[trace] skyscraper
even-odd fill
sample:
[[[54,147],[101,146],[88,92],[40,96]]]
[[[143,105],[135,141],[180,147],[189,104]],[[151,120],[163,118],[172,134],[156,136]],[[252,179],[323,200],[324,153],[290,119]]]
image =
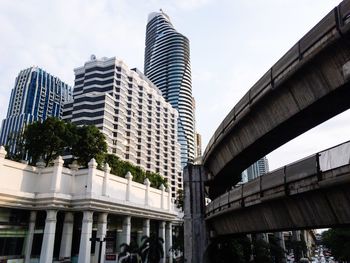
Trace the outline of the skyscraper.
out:
[[[181,162],[183,167],[194,159],[194,121],[192,99],[191,76],[190,57],[189,40],[183,35],[175,30],[168,16],[162,10],[159,12],[154,12],[149,15],[146,31],[146,40],[144,68],[145,75],[160,89],[164,98],[179,112],[178,127],[178,139],[181,146]]]
[[[63,103],[72,99],[72,91],[70,86],[63,82],[58,78],[37,67],[31,67],[21,71],[16,78],[14,88],[12,89],[6,118],[3,120],[0,138],[0,144],[5,145],[8,143],[9,137],[14,136],[16,137],[23,129],[25,125],[35,121],[44,120],[50,116],[61,118],[63,110]],[[15,140],[12,141],[9,149],[12,154],[15,149]]]
[[[265,155],[265,157],[264,157],[260,159],[249,167],[246,169],[248,181],[250,181],[264,174],[269,172],[269,167],[268,160]]]
[[[180,159],[180,146],[177,139],[177,126],[178,112],[162,96],[158,88],[152,83],[137,69],[129,69],[126,64],[114,57],[97,59],[93,55],[90,61],[86,62],[83,66],[75,69],[74,101],[65,105],[63,119],[70,121],[78,125],[96,125],[101,131],[105,135],[109,153],[113,153],[122,159],[130,162],[148,171],[157,173],[166,178],[171,188],[173,197],[175,197],[177,190],[182,188],[181,166]]]

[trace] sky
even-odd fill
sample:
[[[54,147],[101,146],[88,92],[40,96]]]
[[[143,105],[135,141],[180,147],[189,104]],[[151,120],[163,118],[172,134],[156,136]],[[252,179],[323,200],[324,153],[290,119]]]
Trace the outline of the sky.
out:
[[[71,85],[74,81],[74,68],[81,66],[94,54],[98,57],[116,57],[122,60],[131,68],[136,67],[143,71],[145,32],[148,14],[161,8],[169,15],[175,28],[190,39],[193,92],[196,102],[196,128],[203,138],[203,150],[219,124],[239,100],[270,67],[311,28],[340,2],[339,0],[169,0],[28,0],[0,0],[0,34],[1,38],[0,51],[0,118],[3,119],[6,115],[10,93],[16,77],[20,70],[36,65]],[[350,112],[347,111],[291,141],[268,155],[270,169],[274,169],[336,144],[349,140],[350,122]]]

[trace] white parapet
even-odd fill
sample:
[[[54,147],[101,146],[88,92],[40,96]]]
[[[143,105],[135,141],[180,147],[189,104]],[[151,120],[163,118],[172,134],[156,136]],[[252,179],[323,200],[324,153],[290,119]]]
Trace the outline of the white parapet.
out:
[[[176,217],[177,213],[173,208],[173,203],[171,202],[170,191],[165,191],[164,186],[159,189],[150,187],[148,179],[143,184],[132,181],[133,177],[129,172],[125,178],[120,177],[110,174],[110,169],[108,165],[105,166],[103,171],[97,169],[97,165],[95,160],[91,160],[87,169],[71,169],[63,167],[62,157],[58,157],[53,167],[40,168],[4,159],[4,155],[0,155],[0,205],[19,208],[44,208],[48,206],[53,207],[67,207],[80,210],[85,207],[101,210],[121,212],[126,211],[130,214],[146,214],[150,216],[170,219]]]

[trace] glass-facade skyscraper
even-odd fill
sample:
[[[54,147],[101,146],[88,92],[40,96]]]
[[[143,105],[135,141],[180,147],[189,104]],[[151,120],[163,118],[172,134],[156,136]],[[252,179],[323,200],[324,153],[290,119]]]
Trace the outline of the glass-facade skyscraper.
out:
[[[194,114],[192,98],[192,90],[189,40],[175,29],[168,16],[162,11],[151,13],[148,18],[146,33],[144,71],[145,75],[159,88],[163,96],[174,108],[178,110],[179,115],[178,122],[178,139],[181,146],[181,162],[183,167],[194,159],[195,148],[194,143]]]
[[[31,67],[21,71],[16,78],[14,88],[12,89],[6,118],[3,120],[0,137],[0,145],[7,145],[10,137],[12,141],[9,149],[12,154],[15,150],[16,140],[17,135],[22,132],[25,125],[36,121],[43,120],[50,116],[61,118],[63,110],[63,103],[72,99],[72,90],[70,86],[63,82],[58,78],[50,74],[38,67]]]

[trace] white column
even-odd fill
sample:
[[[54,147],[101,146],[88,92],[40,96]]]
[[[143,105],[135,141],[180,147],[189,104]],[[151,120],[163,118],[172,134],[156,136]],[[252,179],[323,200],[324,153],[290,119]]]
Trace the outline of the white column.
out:
[[[168,263],[172,263],[173,261],[172,262],[173,257],[172,256],[173,254],[171,250],[172,248],[172,223],[170,222],[169,221],[166,225],[165,242],[165,248],[166,250],[164,254],[168,257]]]
[[[46,213],[46,218],[44,232],[40,256],[40,263],[45,263],[52,262],[53,260],[53,255],[55,236],[57,211],[55,210],[47,210]]]
[[[35,226],[37,212],[35,211],[31,211],[30,214],[30,218],[29,223],[28,232],[25,245],[25,263],[29,263],[31,254],[33,241]]]
[[[131,217],[129,216],[125,216],[123,220],[122,230],[123,228],[122,237],[122,243],[130,244],[131,232]]]
[[[107,220],[108,214],[106,213],[100,213],[98,217],[98,221],[96,238],[98,238],[102,241],[106,236],[107,228]],[[99,252],[100,248],[100,242],[95,242],[95,248],[94,261],[92,262],[98,263]],[[104,263],[106,246],[106,242],[104,242],[102,243],[101,254],[101,263]]]
[[[90,262],[91,254],[91,243],[90,239],[92,236],[93,211],[84,211],[83,214],[82,226],[80,243],[79,252],[78,263],[85,263]]]
[[[86,184],[86,192],[87,194],[91,194],[92,192],[92,187],[93,177],[95,176],[97,168],[97,163],[95,159],[93,157],[88,164],[88,174]]]
[[[104,175],[102,189],[102,195],[104,196],[108,196],[108,190],[107,192],[108,187],[107,187],[109,179],[109,177],[111,169],[108,164],[107,162],[104,167]]]
[[[145,195],[145,206],[148,206],[149,204],[149,198],[150,186],[150,182],[148,178],[147,177],[144,181],[144,185],[146,186]],[[147,236],[149,236],[148,234]]]
[[[159,189],[161,190],[161,209],[164,209],[164,200],[165,202],[164,198],[165,190],[165,186],[162,184],[161,184]]]
[[[61,258],[71,258],[71,254],[72,242],[73,232],[74,216],[72,212],[66,212],[65,215],[62,233],[62,237],[61,242],[59,256]]]
[[[116,251],[119,252],[120,252],[120,246],[123,242],[123,230],[118,229],[116,232]]]
[[[58,156],[54,161],[54,167],[52,176],[51,181],[50,192],[60,192],[61,185],[61,181],[63,165],[64,162],[61,156]]]
[[[163,221],[162,220],[159,224],[159,237],[163,239],[164,243],[163,241],[162,247],[163,245],[164,256],[160,261],[161,263],[165,263],[166,261],[166,253],[167,255],[165,248],[166,250],[165,245],[165,222]]]
[[[151,237],[150,236],[150,219],[144,219],[143,222],[143,236]]]
[[[131,186],[133,177],[131,173],[130,172],[126,172],[128,173],[125,176],[125,177],[127,180],[126,196],[126,201],[130,201]]]
[[[142,242],[143,232],[144,231],[141,230],[137,231],[137,242],[138,246],[140,246]]]

